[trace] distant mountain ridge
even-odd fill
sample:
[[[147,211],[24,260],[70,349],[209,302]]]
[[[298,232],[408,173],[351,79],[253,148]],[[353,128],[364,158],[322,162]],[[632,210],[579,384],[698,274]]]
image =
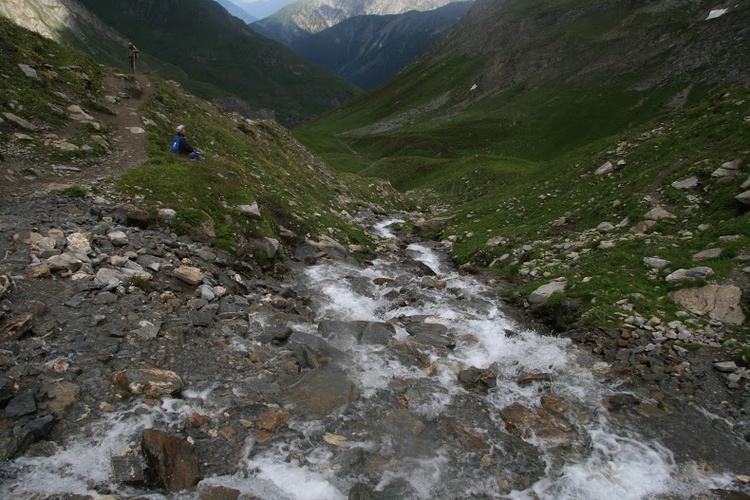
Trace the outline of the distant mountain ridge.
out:
[[[259,18],[252,15],[245,10],[240,6],[228,0],[214,0],[218,3],[224,7],[229,13],[247,23],[251,23],[257,21]]]
[[[421,54],[447,30],[462,18],[471,7],[472,2],[456,2],[434,10],[424,12],[412,11],[402,14],[382,16],[372,15],[352,17],[328,29],[292,43],[290,47],[305,59],[364,89],[370,89],[386,81]]]
[[[367,15],[381,15],[400,14],[411,11],[423,11],[434,10],[459,0],[298,0],[265,19],[252,24],[252,28],[267,37],[279,41],[288,45],[297,40],[322,31],[352,17]]]
[[[285,6],[296,1],[294,0],[260,0],[256,1],[246,0],[235,0],[235,3],[249,13],[258,19],[263,19],[273,14]]]

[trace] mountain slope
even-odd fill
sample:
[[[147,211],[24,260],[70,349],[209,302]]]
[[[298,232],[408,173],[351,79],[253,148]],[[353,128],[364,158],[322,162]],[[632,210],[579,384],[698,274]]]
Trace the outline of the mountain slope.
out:
[[[435,10],[423,12],[413,11],[398,15],[380,16],[359,16],[347,19],[330,28],[290,44],[290,48],[305,59],[364,89],[370,89],[386,81],[422,53],[450,27],[460,20],[471,7],[472,2],[456,2]]]
[[[666,323],[688,317],[706,327],[706,313],[687,312],[668,293],[705,284],[739,287],[744,293],[732,311],[747,310],[750,219],[742,197],[749,198],[747,134],[750,112],[750,5],[739,4],[715,18],[709,2],[655,2],[478,0],[467,16],[421,58],[385,84],[294,133],[338,169],[386,179],[421,203],[444,207],[446,219],[422,226],[451,249],[452,256],[468,270],[488,269],[522,285],[511,295],[522,305],[540,285],[556,286],[557,294],[542,308],[556,327],[620,326],[625,318],[655,318]],[[701,266],[704,258],[712,276],[686,283],[670,273]],[[667,263],[661,269],[650,268],[654,256]],[[747,333],[747,322],[727,328]],[[702,257],[707,250],[720,257]]]
[[[224,7],[229,13],[247,23],[257,22],[258,18],[252,15],[243,9],[243,8],[228,0],[214,0],[218,3]]]
[[[560,153],[652,118],[660,113],[704,97],[706,90],[721,84],[741,84],[750,81],[750,37],[746,28],[750,13],[750,6],[740,5],[719,18],[705,20],[711,8],[690,2],[559,2],[479,1],[464,19],[425,56],[381,89],[351,103],[320,123],[320,128],[345,134],[347,144],[366,156],[370,150],[379,154],[423,154],[456,156],[474,150],[533,159],[552,158]]]
[[[300,0],[283,8],[276,13],[262,20],[252,24],[252,28],[267,37],[281,42],[288,45],[297,40],[331,27],[351,17],[370,15],[381,15],[400,14],[410,11],[424,11],[433,10],[459,0]]]
[[[259,36],[240,20],[233,17],[212,0],[169,0],[158,2],[118,0],[104,3],[95,1],[48,0],[56,9],[42,8],[38,0],[10,0],[14,3],[3,5],[15,15],[9,17],[23,21],[28,11],[34,15],[34,25],[54,24],[52,32],[63,31],[57,38],[82,46],[100,60],[110,64],[126,65],[124,42],[132,39],[141,50],[141,69],[156,72],[167,78],[178,80],[193,92],[205,98],[230,100],[234,95],[244,100],[243,109],[257,115],[273,114],[279,121],[289,126],[301,123],[341,103],[360,92],[357,88],[308,63],[283,46]],[[58,27],[55,20],[47,21],[56,11],[66,23]]]
[[[16,198],[24,199],[35,190],[64,182],[78,182],[63,186],[80,196],[95,188],[119,189],[119,197],[127,196],[138,206],[144,223],[155,223],[156,208],[169,207],[176,212],[174,231],[187,234],[199,227],[211,229],[202,233],[222,248],[241,252],[252,238],[279,237],[280,225],[313,238],[333,237],[342,243],[366,243],[362,231],[355,226],[347,212],[370,206],[365,198],[387,206],[393,200],[386,184],[343,180],[291,136],[287,129],[270,120],[251,121],[235,113],[225,113],[217,107],[186,92],[179,84],[144,75],[130,76],[97,63],[72,47],[55,43],[0,17],[0,55],[8,64],[6,76],[0,80],[0,175],[5,181],[0,203]],[[203,151],[207,160],[201,164],[173,154],[169,148],[177,123],[188,125],[191,143]],[[259,205],[261,216],[251,217],[242,206]],[[30,77],[19,67],[25,65],[37,72]],[[128,116],[119,116],[113,108],[124,110]],[[125,123],[119,129],[107,123]],[[130,107],[145,101],[137,110]],[[131,136],[147,139],[130,141]]]

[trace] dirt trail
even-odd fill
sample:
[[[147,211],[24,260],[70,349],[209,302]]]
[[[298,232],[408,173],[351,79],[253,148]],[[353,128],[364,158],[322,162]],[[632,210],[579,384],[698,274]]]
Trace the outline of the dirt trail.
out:
[[[40,157],[50,153],[55,147],[47,144],[42,154],[20,144],[11,145],[3,153],[4,161],[0,162],[0,175],[3,179],[4,189],[0,190],[0,205],[9,205],[32,196],[36,196],[78,184],[85,184],[99,179],[116,177],[127,170],[145,162],[147,158],[145,126],[137,111],[152,95],[152,87],[146,75],[136,75],[135,79],[127,75],[113,73],[104,76],[102,96],[113,96],[115,100],[105,105],[117,114],[103,112],[83,106],[85,112],[94,117],[104,128],[102,135],[110,146],[106,155],[98,157],[40,161]],[[45,142],[69,139],[82,130],[87,125],[70,119],[66,126],[59,129],[48,129],[35,133]]]

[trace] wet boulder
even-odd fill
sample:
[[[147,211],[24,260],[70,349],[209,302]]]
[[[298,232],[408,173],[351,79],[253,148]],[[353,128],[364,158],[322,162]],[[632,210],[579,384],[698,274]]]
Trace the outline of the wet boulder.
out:
[[[460,371],[458,375],[458,381],[461,386],[468,390],[473,390],[481,392],[486,392],[490,389],[496,387],[497,383],[497,373],[490,369],[482,369],[475,367],[470,367]]]
[[[241,492],[237,489],[221,485],[200,485],[200,500],[237,500],[240,498]],[[247,497],[251,499],[255,497]],[[244,495],[242,498],[246,498]]]
[[[325,320],[318,323],[318,331],[323,337],[330,338],[352,338],[361,344],[370,344],[387,345],[395,333],[395,329],[392,325],[380,322],[360,321],[345,321]]]
[[[285,391],[285,401],[294,407],[295,413],[302,414],[315,418],[324,418],[334,411],[358,399],[359,395],[356,386],[348,378],[344,372],[334,369],[321,368],[321,369],[309,371]]]
[[[43,406],[48,410],[56,414],[61,416],[71,407],[80,400],[81,394],[81,389],[79,385],[65,380],[55,380],[45,384],[44,390],[46,391],[48,399],[44,402]]]
[[[282,408],[272,407],[263,412],[258,416],[257,423],[258,428],[267,431],[274,431],[289,422],[292,416],[290,412]]]
[[[176,373],[167,370],[149,369],[128,369],[116,373],[113,377],[114,384],[119,388],[128,391],[133,394],[156,398],[164,396],[170,396],[178,393],[184,389],[185,385],[181,378]]]
[[[448,332],[448,328],[444,325],[440,323],[430,322],[425,321],[423,322],[411,322],[405,326],[406,331],[417,341],[426,345],[444,349],[451,349],[455,348],[455,340]]]
[[[573,434],[569,424],[560,416],[552,413],[542,408],[534,408],[516,402],[501,410],[501,415],[507,430],[516,436],[532,444],[539,440],[549,447],[567,447],[571,445],[573,440]]]
[[[288,326],[280,326],[276,327],[272,326],[264,328],[259,334],[255,336],[256,340],[262,343],[268,343],[276,345],[281,345],[286,343],[289,339],[293,332],[292,328]]]
[[[0,460],[3,461],[14,457],[22,452],[33,442],[33,435],[28,431],[20,427],[12,428],[0,430]]]
[[[170,492],[175,492],[192,489],[200,479],[200,473],[198,459],[193,446],[186,441],[162,431],[147,428],[142,434],[141,447],[151,478],[156,484]]]
[[[640,404],[640,400],[635,395],[627,393],[619,393],[603,397],[601,402],[603,407],[610,411],[619,411],[628,408],[632,408]]]
[[[45,439],[50,433],[55,423],[55,416],[51,414],[33,420],[24,426],[24,431],[28,432],[33,437],[34,441]]]
[[[356,483],[350,490],[348,496],[348,500],[377,500],[381,498],[373,489],[366,485],[362,483]]]
[[[144,483],[146,478],[144,472],[145,464],[142,458],[134,453],[130,453],[120,456],[113,456],[110,462],[113,480],[119,483],[122,483],[135,485]]]
[[[35,413],[37,410],[37,405],[34,396],[31,392],[23,392],[10,400],[4,410],[3,414],[3,418],[12,419]]]

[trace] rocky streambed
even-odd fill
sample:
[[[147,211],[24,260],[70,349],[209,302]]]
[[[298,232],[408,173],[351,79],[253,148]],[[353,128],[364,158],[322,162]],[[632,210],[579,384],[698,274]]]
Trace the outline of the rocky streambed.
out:
[[[333,240],[307,241],[290,236],[288,260],[264,266],[172,234],[166,227],[146,226],[134,210],[101,197],[81,199],[46,193],[2,208],[0,219],[3,297],[0,312],[0,460],[0,496],[7,498],[229,498],[325,499],[346,498],[673,498],[747,493],[750,451],[744,438],[746,411],[728,392],[721,373],[699,355],[650,349],[653,367],[669,365],[664,357],[683,354],[694,390],[687,396],[655,376],[651,381],[624,367],[634,348],[604,332],[577,332],[578,340],[537,332],[504,306],[499,289],[454,271],[435,244],[396,237],[388,229],[390,221],[363,214],[363,222],[383,238],[377,260],[360,264]]]

